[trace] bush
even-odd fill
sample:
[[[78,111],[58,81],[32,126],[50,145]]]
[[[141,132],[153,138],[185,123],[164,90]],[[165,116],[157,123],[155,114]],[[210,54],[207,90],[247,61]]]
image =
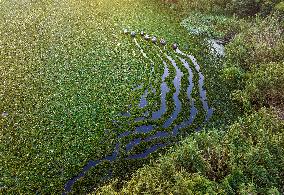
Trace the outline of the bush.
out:
[[[243,20],[237,18],[233,16],[228,16],[217,14],[219,15],[209,15],[203,14],[199,12],[192,12],[187,18],[183,20],[181,24],[190,32],[188,33],[199,35],[204,35],[211,38],[220,39],[224,40],[226,42],[233,38],[234,36],[242,31],[242,29],[247,28],[248,23],[247,23]]]
[[[229,12],[237,14],[239,16],[251,16],[256,14],[260,12],[261,8],[261,4],[259,0],[230,0],[226,7]]]
[[[284,68],[284,62],[280,63],[276,63],[264,64],[259,67],[255,67],[254,70],[249,73],[247,73],[248,77],[244,90],[239,92],[234,95],[236,99],[240,99],[243,102],[251,102],[255,108],[259,109],[261,107],[266,106],[270,106],[282,109],[284,108]]]
[[[227,81],[226,85],[230,85],[231,88],[237,89],[241,89],[243,87],[244,81],[243,81],[245,77],[245,73],[240,67],[232,66],[231,67],[227,67],[223,69],[220,76],[221,76],[223,80]]]
[[[183,13],[187,13],[192,10],[204,12],[209,13],[207,12],[216,13],[223,13],[235,14],[241,17],[246,17],[253,16],[257,14],[264,16],[267,16],[273,13],[277,10],[282,10],[283,1],[279,0],[198,0],[200,1],[192,0],[163,0],[163,2],[168,3],[172,6],[171,7]]]
[[[273,194],[279,194],[284,192],[284,123],[269,112],[265,110],[260,110],[259,112],[241,119],[230,127],[229,131],[226,133],[219,130],[214,130],[193,135],[189,137],[179,146],[174,148],[172,152],[161,158],[156,162],[137,171],[133,176],[130,181],[126,182],[121,189],[117,188],[118,179],[109,184],[98,189],[95,193],[102,194],[157,194],[161,193],[170,194],[233,194],[265,194],[273,192]]]
[[[268,63],[275,62],[283,61],[284,57],[284,42],[283,35],[284,31],[278,20],[276,16],[271,16],[264,19],[258,17],[253,25],[237,35],[233,41],[226,46],[226,58],[228,66],[239,66],[246,70],[250,70],[252,66],[257,65]]]
[[[277,11],[277,4],[278,6],[281,5],[281,3],[284,3],[283,1],[279,0],[264,0],[262,1],[261,2],[261,15],[266,16]],[[279,9],[278,11],[280,11]]]
[[[284,57],[284,40],[283,36],[284,31],[279,22],[278,17],[274,16],[270,16],[264,19],[257,17],[255,23],[252,27],[244,29],[226,47],[226,55],[225,62],[226,66],[222,72],[223,79],[228,82],[226,83],[236,88],[233,94],[233,98],[242,104],[247,111],[251,110],[252,104],[256,110],[264,106],[270,107],[271,106],[279,108],[284,112],[284,106],[282,102],[284,102],[284,81],[283,77],[284,73],[283,65]]]
[[[227,0],[201,0],[197,1],[193,0],[177,0],[173,1],[167,0],[161,0],[168,5],[178,13],[178,14],[183,15],[187,15],[191,12],[194,11],[205,12],[207,13],[212,12],[225,13],[226,3],[227,5]]]
[[[274,9],[280,12],[284,12],[284,1],[280,2],[279,3],[275,5]]]
[[[231,13],[231,14],[235,14],[241,17],[255,16],[257,14],[263,16],[267,16],[275,12],[275,6],[279,4],[282,1],[280,0],[231,0],[226,6],[227,11]]]

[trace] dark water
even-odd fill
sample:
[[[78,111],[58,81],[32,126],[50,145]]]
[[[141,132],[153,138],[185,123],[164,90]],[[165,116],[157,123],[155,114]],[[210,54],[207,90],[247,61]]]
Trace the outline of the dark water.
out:
[[[138,138],[136,139],[135,139],[129,142],[126,146],[126,152],[128,152],[132,149],[137,145],[141,143],[142,139],[143,138]]]
[[[71,192],[71,189],[73,185],[74,185],[77,180],[85,176],[85,175],[88,171],[89,170],[93,167],[94,167],[100,163],[101,163],[101,160],[94,161],[90,160],[92,161],[89,161],[87,165],[84,166],[82,172],[78,175],[75,177],[74,177],[68,181],[65,185],[65,192],[62,194],[68,194],[66,193]]]
[[[166,56],[171,63],[174,67],[176,71],[176,75],[173,82],[174,86],[176,90],[176,91],[173,96],[173,100],[175,104],[175,109],[171,116],[169,117],[163,125],[164,128],[168,128],[178,116],[181,110],[181,101],[179,99],[180,89],[181,85],[181,81],[183,74],[179,68],[178,67],[176,63],[173,59],[173,58],[168,55],[166,55]]]
[[[113,154],[104,158],[105,159],[95,161],[91,160],[83,167],[82,172],[78,175],[69,180],[65,185],[65,192],[64,190],[63,194],[66,194],[71,191],[71,189],[75,182],[79,179],[85,176],[88,171],[93,167],[97,166],[99,164],[103,161],[108,161],[112,162],[113,161],[117,158],[119,151],[119,143],[117,143],[114,152],[112,153]]]
[[[118,138],[122,138],[127,136],[131,134],[131,132],[130,131],[126,131],[126,132],[121,133],[123,134],[118,135]]]
[[[148,103],[147,99],[148,93],[149,95],[148,89],[146,89],[141,97],[139,105],[140,108],[142,108],[146,107]],[[156,96],[156,89],[152,87],[154,86],[150,85],[151,93],[155,94]]]
[[[135,132],[136,133],[147,133],[151,131],[155,128],[153,125],[141,125],[143,126],[136,127]]]
[[[190,117],[184,121],[180,124],[175,126],[173,130],[173,136],[177,136],[180,130],[189,126],[192,124],[195,118],[198,113],[198,111],[194,105],[194,99],[192,102],[192,106],[190,112]]]
[[[157,150],[166,146],[170,144],[168,143],[161,143],[157,144],[151,147],[144,152],[140,154],[137,154],[130,156],[127,158],[125,159],[136,159],[145,158],[149,155]]]
[[[130,141],[125,147],[125,151],[129,152],[142,143],[149,142],[156,139],[158,140],[162,138],[173,137],[177,136],[181,129],[188,127],[192,124],[198,112],[197,108],[195,106],[195,99],[191,97],[194,86],[193,79],[194,75],[192,70],[188,61],[189,60],[193,63],[195,71],[197,72],[199,78],[198,81],[199,99],[202,103],[202,107],[206,113],[204,122],[207,122],[211,117],[213,113],[213,109],[209,107],[204,86],[205,79],[195,58],[191,55],[187,55],[177,48],[175,58],[178,59],[187,70],[188,74],[187,98],[190,103],[190,111],[187,116],[182,116],[186,119],[181,123],[173,127],[172,132],[162,131],[153,132],[157,129],[157,126],[151,125],[142,125],[135,128],[135,131],[127,131],[117,136],[119,140],[125,137],[127,137],[133,134],[146,134],[150,133],[153,134],[145,138],[136,138]],[[181,80],[184,74],[183,73],[178,66],[175,60],[167,52],[162,50],[157,46],[156,46],[159,50],[158,58],[161,58],[161,62],[164,66],[164,72],[162,76],[162,81],[160,87],[160,99],[161,101],[159,110],[152,112],[150,120],[156,120],[161,119],[167,110],[167,95],[170,91],[170,90],[165,80],[169,75],[169,65],[173,66],[175,73],[175,79],[172,81],[175,89],[172,99],[175,107],[172,113],[162,126],[162,128],[168,128],[178,117],[182,109],[182,104],[179,98],[181,87]],[[69,180],[65,185],[65,190],[63,194],[70,192],[72,187],[77,180],[85,176],[86,173],[92,168],[104,161],[112,162],[116,160],[119,154],[120,147],[120,143],[118,142],[115,147],[114,151],[111,155],[96,161],[90,160],[87,165],[83,167],[81,173]],[[159,143],[150,147],[140,154],[129,155],[126,159],[137,159],[146,158],[147,156],[161,148],[165,147],[172,143]],[[150,84],[150,89],[146,89],[140,99],[139,107],[142,108],[146,107],[148,102],[147,97],[150,92],[156,94],[156,90]],[[154,68],[155,64],[153,60],[149,58],[138,42],[136,38],[133,38],[134,42],[142,55]],[[142,116],[135,119],[134,122],[143,121],[147,122],[147,119],[151,112],[147,111]],[[130,117],[131,113],[128,110],[120,115]],[[140,85],[132,90],[141,90],[144,85]],[[165,57],[171,64],[167,64],[161,55]],[[200,130],[202,127],[196,129],[196,131]]]
[[[146,120],[146,117],[144,116],[140,117],[139,117],[134,120],[136,122],[142,121]]]
[[[128,117],[132,116],[131,115],[128,111],[126,112],[121,113],[121,116]]]
[[[164,71],[164,73],[162,77],[162,82],[160,87],[161,89],[160,100],[161,98],[161,106],[159,110],[155,112],[152,113],[152,119],[155,120],[159,119],[166,113],[167,109],[166,96],[167,94],[170,90],[165,80],[169,75],[169,71],[166,63],[164,62],[163,62],[165,66]]]
[[[189,82],[187,89],[187,97],[188,99],[191,103],[191,107],[190,114],[189,118],[184,121],[180,124],[174,127],[173,131],[173,135],[176,136],[178,134],[179,130],[187,127],[191,125],[193,122],[195,118],[198,113],[198,111],[196,107],[195,106],[195,100],[191,97],[191,93],[192,93],[194,87],[193,78],[193,73],[190,67],[188,62],[184,59],[180,57],[177,58],[183,63],[183,65],[187,70],[189,75],[188,78],[188,84]]]
[[[163,131],[157,131],[156,134],[155,134],[151,136],[150,136],[143,141],[147,142],[152,141],[152,140],[160,138],[164,138],[170,136],[169,132]]]
[[[195,70],[198,72],[199,78],[199,82],[198,80],[199,86],[199,88],[200,98],[202,102],[203,108],[207,114],[205,120],[206,121],[207,121],[212,117],[213,113],[213,109],[211,108],[209,108],[207,99],[206,94],[206,90],[204,88],[204,77],[201,71],[200,72],[200,67],[196,60],[194,56],[183,53],[182,51],[177,48],[176,51],[176,53],[181,54],[181,55],[186,57],[190,59],[194,65],[195,66]]]

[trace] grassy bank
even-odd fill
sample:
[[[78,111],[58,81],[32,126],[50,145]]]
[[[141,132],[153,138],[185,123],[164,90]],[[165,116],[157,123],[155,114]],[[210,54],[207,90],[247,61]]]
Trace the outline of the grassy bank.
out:
[[[185,139],[180,145],[173,148],[167,154],[152,162],[151,166],[146,166],[135,173],[132,178],[121,186],[121,181],[115,179],[113,182],[98,189],[94,194],[140,194],[144,193],[149,194],[251,194],[282,194],[284,182],[283,167],[284,160],[283,156],[284,148],[283,150],[284,123],[274,115],[264,110],[262,110],[257,113],[241,118],[225,131],[221,129],[211,129],[207,131],[192,135]]]

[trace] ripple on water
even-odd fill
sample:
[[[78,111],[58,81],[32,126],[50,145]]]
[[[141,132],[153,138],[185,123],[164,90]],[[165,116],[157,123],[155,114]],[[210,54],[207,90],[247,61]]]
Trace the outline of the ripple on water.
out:
[[[153,146],[146,150],[142,153],[129,156],[127,159],[138,159],[145,158],[149,155],[157,150],[166,146],[170,144],[168,143],[161,143],[157,144]]]
[[[202,103],[203,109],[205,110],[206,114],[206,116],[204,122],[206,122],[212,117],[213,113],[213,108],[209,108],[209,107],[206,95],[206,91],[203,86],[204,86],[204,79],[205,81],[203,74],[201,73],[199,64],[197,62],[196,58],[194,56],[183,53],[182,51],[177,48],[176,50],[176,54],[177,53],[190,59],[194,65],[195,69],[198,73],[199,77],[199,81],[198,82],[200,98]]]

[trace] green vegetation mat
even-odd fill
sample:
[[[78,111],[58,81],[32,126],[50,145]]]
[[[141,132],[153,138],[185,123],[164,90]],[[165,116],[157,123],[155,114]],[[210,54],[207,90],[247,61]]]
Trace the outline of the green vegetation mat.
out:
[[[282,0],[269,1],[245,0],[199,0],[166,1],[162,0],[88,0],[81,1],[68,0],[0,0],[0,194],[60,194],[67,190],[66,184],[75,178],[80,178],[70,186],[73,194],[97,193],[102,194],[206,194],[284,194],[283,184],[284,150],[283,138],[284,100],[284,38],[284,5]],[[197,112],[192,125],[179,131],[177,136],[172,136],[176,127],[188,119],[195,105]],[[142,153],[156,144],[167,146],[141,160],[128,158]],[[168,91],[165,96],[166,108],[161,118],[153,120],[152,114],[162,108],[162,84],[167,85]],[[139,35],[141,31],[157,37],[158,43],[154,44]],[[141,133],[137,127],[150,126],[155,130]],[[217,45],[223,54],[215,54],[209,44]],[[106,160],[95,166],[85,167],[107,157],[115,161]],[[147,89],[147,105],[139,107]],[[214,114],[208,123],[205,119],[212,107]],[[124,33],[125,29],[136,32],[135,40],[129,33]],[[162,37],[168,44],[163,48],[159,42]],[[167,136],[150,139],[158,132]],[[117,136],[129,131],[129,135],[122,138]],[[178,49],[172,49],[172,43],[178,43]],[[119,156],[114,152],[118,142]],[[147,111],[149,116],[139,120]],[[180,58],[187,59],[188,67]],[[192,55],[186,57],[180,51]],[[194,85],[188,94],[190,84]],[[164,76],[167,66],[168,76]],[[192,133],[199,129],[201,133]]]
[[[113,135],[131,128],[127,120],[118,114],[127,110],[130,103],[137,104],[141,94],[131,91],[137,84],[146,83],[150,79],[160,79],[160,74],[150,75],[150,67],[145,65],[145,61],[137,53],[137,49],[131,39],[125,37],[122,32],[124,28],[144,31],[166,39],[169,43],[178,42],[183,49],[189,43],[188,50],[201,60],[206,52],[205,47],[200,40],[189,35],[185,28],[180,26],[178,17],[173,14],[171,10],[154,1],[138,0],[114,0],[82,1],[78,2],[73,0],[55,1],[1,0],[0,8],[0,113],[4,113],[0,117],[1,138],[0,153],[0,188],[2,193],[63,193],[64,184],[71,178],[80,172],[81,168],[91,159],[98,159],[112,152],[115,140]],[[119,129],[113,124],[113,120],[123,121],[126,125]],[[112,132],[109,136],[105,136],[105,130]]]

